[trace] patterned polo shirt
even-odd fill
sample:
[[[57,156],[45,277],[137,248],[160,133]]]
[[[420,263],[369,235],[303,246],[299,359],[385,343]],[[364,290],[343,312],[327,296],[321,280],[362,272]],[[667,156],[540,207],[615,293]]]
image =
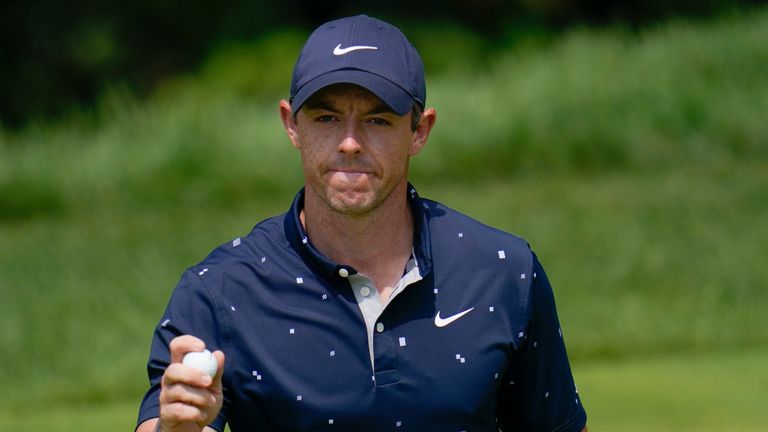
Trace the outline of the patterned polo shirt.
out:
[[[402,278],[384,303],[370,279],[347,264],[333,262],[314,247],[299,220],[304,194],[300,190],[287,214],[261,221],[248,235],[224,244],[182,276],[154,333],[148,367],[150,386],[140,407],[138,423],[159,415],[160,380],[169,362],[169,343],[175,337],[187,333],[202,339],[209,348],[225,351],[224,408],[210,426],[222,431],[226,422],[232,431],[580,431],[586,423],[586,415],[573,381],[551,289],[543,269],[525,240],[482,224],[439,203],[421,198],[409,185],[408,198],[415,222],[413,253]]]

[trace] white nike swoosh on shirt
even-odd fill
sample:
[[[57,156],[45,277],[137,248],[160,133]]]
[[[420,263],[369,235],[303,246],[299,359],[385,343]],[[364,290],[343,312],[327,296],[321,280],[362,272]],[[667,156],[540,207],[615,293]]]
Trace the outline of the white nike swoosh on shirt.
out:
[[[443,327],[448,325],[462,317],[474,309],[473,307],[464,311],[448,317],[444,318],[440,318],[440,310],[435,317],[434,322],[437,327]]]
[[[341,44],[339,44],[334,48],[333,53],[334,55],[339,56],[346,54],[352,51],[361,50],[377,50],[379,47],[369,46],[352,46],[344,48],[341,48]]]

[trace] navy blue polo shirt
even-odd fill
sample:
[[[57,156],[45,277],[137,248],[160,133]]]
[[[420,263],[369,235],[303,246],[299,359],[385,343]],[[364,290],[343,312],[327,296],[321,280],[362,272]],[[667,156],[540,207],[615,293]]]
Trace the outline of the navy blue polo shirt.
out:
[[[169,341],[185,333],[200,337],[210,348],[225,351],[224,407],[211,426],[222,431],[226,422],[233,432],[247,431],[581,431],[587,419],[573,381],[550,285],[538,260],[524,240],[482,224],[439,203],[421,198],[409,185],[408,199],[415,219],[413,255],[401,284],[382,311],[364,313],[360,295],[369,295],[364,284],[351,282],[359,275],[353,267],[331,261],[312,246],[298,218],[303,205],[303,191],[299,192],[288,213],[262,221],[246,236],[224,244],[182,276],[155,331],[148,366],[150,387],[140,407],[138,423],[159,416],[160,379],[169,361]]]

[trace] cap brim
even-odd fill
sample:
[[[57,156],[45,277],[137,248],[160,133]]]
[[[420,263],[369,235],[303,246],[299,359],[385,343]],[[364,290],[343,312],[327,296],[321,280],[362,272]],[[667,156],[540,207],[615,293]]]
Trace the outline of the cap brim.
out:
[[[370,91],[378,97],[395,112],[399,115],[404,115],[411,110],[416,100],[404,90],[390,81],[378,75],[364,71],[351,69],[344,69],[330,72],[319,76],[305,84],[293,97],[291,103],[292,110],[295,115],[309,97],[318,91],[332,84],[346,83],[358,85]]]

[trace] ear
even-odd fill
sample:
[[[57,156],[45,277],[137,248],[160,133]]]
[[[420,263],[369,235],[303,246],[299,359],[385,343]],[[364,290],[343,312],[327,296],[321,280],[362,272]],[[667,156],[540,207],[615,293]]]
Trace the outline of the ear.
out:
[[[296,120],[292,112],[290,104],[287,100],[284,99],[279,102],[279,114],[286,132],[294,147],[298,149],[300,148],[300,143],[298,138],[298,134]]]
[[[422,148],[426,145],[429,135],[437,119],[435,108],[428,108],[423,112],[416,129],[413,134],[411,146],[409,150],[409,156],[413,156],[420,152]]]

